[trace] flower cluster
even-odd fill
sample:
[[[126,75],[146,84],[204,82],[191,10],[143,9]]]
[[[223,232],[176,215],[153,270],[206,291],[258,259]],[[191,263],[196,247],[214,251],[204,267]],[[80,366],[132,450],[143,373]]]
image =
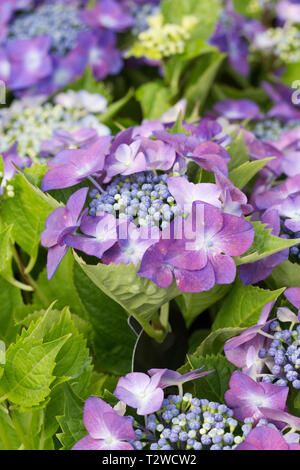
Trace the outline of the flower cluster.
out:
[[[67,85],[84,72],[86,66],[90,65],[97,79],[103,79],[109,74],[117,74],[122,67],[122,60],[121,53],[117,47],[116,33],[125,31],[133,25],[134,21],[125,2],[117,2],[113,0],[99,0],[93,10],[84,8],[85,2],[74,0],[66,2],[61,1],[55,2],[44,0],[35,5],[35,2],[18,3],[13,0],[6,0],[0,10],[0,23],[1,27],[0,42],[0,79],[4,81],[11,90],[24,94],[44,94],[49,95]]]
[[[186,41],[190,38],[190,35],[197,23],[196,17],[192,16],[184,16],[181,25],[164,23],[163,16],[159,13],[156,15],[152,15],[148,17],[148,21],[149,27],[138,34],[137,41],[133,46],[128,53],[128,56],[133,56],[139,58],[144,56],[152,60],[160,60],[165,57],[183,53],[185,48]]]
[[[300,387],[300,376],[298,371],[300,364],[300,318],[295,315],[288,307],[279,307],[277,311],[275,319],[267,320],[266,314],[269,309],[266,309],[258,325],[251,328],[242,333],[240,337],[234,338],[228,341],[225,346],[225,353],[228,359],[248,374],[262,384],[274,384],[281,387],[290,387],[298,390]],[[300,309],[300,288],[290,288],[285,291],[286,298],[295,306]]]
[[[107,106],[107,100],[102,95],[90,94],[84,90],[76,92],[69,90],[68,92],[59,94],[54,98],[54,102],[46,102],[44,97],[25,98],[13,101],[12,106],[0,109],[0,129],[1,133],[0,152],[6,152],[16,141],[18,145],[18,153],[24,161],[29,158],[34,162],[40,161],[40,157],[46,157],[51,156],[67,146],[72,145],[78,146],[90,142],[99,136],[109,134],[110,130],[98,121],[96,114],[104,112]]]
[[[275,449],[296,450],[300,448],[298,433],[290,432],[282,433],[280,429],[293,427],[299,430],[299,419],[283,411],[286,399],[279,387],[265,385],[265,389],[239,372],[233,374],[230,383],[230,387],[224,398],[234,406],[232,410],[226,405],[194,397],[189,393],[182,394],[182,383],[198,378],[214,371],[200,373],[196,370],[183,375],[177,372],[166,369],[153,369],[146,374],[135,372],[120,378],[113,395],[122,400],[113,408],[100,398],[90,396],[84,406],[84,424],[89,434],[81,439],[73,446],[72,450],[140,450],[144,449],[157,450],[263,450]],[[130,416],[125,416],[127,405],[136,410],[137,414],[145,417],[145,423]],[[175,385],[179,386],[180,394],[164,396],[163,389]],[[273,424],[279,414],[282,425],[278,427]]]
[[[42,187],[44,191],[73,186],[85,180],[92,184],[89,216],[81,218],[80,233],[62,237],[61,243],[98,257],[105,264],[125,262],[140,263],[139,275],[150,279],[160,287],[166,287],[173,283],[173,274],[180,290],[197,292],[210,289],[216,283],[225,284],[230,283],[235,279],[236,267],[232,257],[245,253],[253,243],[254,231],[250,223],[242,216],[250,210],[246,196],[227,179],[229,155],[222,145],[210,140],[212,132],[217,137],[220,132],[220,125],[205,119],[196,125],[187,125],[187,133],[173,134],[171,130],[167,131],[160,122],[152,122],[120,132],[115,138],[103,137],[85,148],[64,150],[58,153],[48,164],[49,170],[44,177]],[[188,170],[190,162],[215,175],[215,183],[194,183],[188,179]],[[58,229],[49,222],[45,233],[52,238],[51,232]],[[55,272],[55,267],[48,266],[48,272]]]

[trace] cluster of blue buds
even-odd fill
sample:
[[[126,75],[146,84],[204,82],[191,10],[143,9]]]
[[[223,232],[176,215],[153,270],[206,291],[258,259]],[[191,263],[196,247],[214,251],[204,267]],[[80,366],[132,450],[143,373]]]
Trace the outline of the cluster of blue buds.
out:
[[[77,36],[78,32],[89,28],[80,19],[78,15],[78,10],[73,5],[67,5],[63,2],[60,3],[52,2],[37,7],[34,12],[20,14],[12,23],[9,30],[9,38],[20,39],[31,39],[46,34],[50,34],[52,38],[52,52],[55,52],[62,56],[75,47],[77,43]]]
[[[295,263],[300,263],[300,244],[298,244],[290,248],[289,252],[289,256],[290,260],[291,261]],[[292,239],[300,238],[300,232],[294,232],[288,229],[284,226],[284,221],[281,222],[281,223],[283,234],[284,232],[285,238]]]
[[[150,171],[148,172],[142,172],[129,176],[116,176],[101,195],[98,190],[93,190],[89,193],[91,198],[89,214],[92,216],[98,215],[102,212],[113,213],[117,219],[125,218],[138,226],[155,225],[162,229],[166,228],[173,219],[175,215],[181,215],[182,211],[176,204],[168,189],[166,182],[169,176],[168,174],[158,174]]]
[[[233,411],[225,405],[203,399],[194,398],[189,392],[182,395],[169,395],[163,402],[162,408],[154,414],[148,415],[145,427],[134,422],[137,439],[132,443],[137,450],[147,449],[154,450],[232,450],[245,439],[247,435],[252,429],[254,420],[251,418],[246,418],[243,425],[233,418]],[[259,425],[268,424],[267,422],[260,422]]]
[[[269,332],[275,336],[268,349],[261,349],[258,354],[260,358],[268,360],[268,366],[272,374],[266,374],[262,377],[263,382],[272,383],[281,386],[291,385],[295,389],[300,389],[300,376],[299,372],[300,364],[300,323],[292,329],[283,329],[280,322],[277,320],[273,320],[269,326]]]
[[[296,128],[300,123],[296,120],[291,120],[287,123],[284,123],[280,120],[275,118],[273,119],[267,119],[254,124],[252,131],[258,139],[266,141],[278,141],[282,133],[289,130]]]

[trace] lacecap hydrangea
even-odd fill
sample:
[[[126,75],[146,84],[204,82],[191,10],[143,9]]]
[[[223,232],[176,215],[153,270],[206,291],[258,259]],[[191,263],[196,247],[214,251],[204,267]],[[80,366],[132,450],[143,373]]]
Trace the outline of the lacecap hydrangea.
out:
[[[236,188],[228,178],[228,163],[231,157],[222,145],[224,137],[220,126],[217,122],[204,119],[195,125],[188,124],[179,132],[165,128],[160,122],[148,122],[136,128],[128,128],[114,137],[107,136],[99,138],[89,147],[63,150],[48,162],[49,170],[43,178],[42,187],[44,191],[75,186],[84,181],[90,186],[74,192],[65,208],[59,208],[49,216],[42,237],[42,244],[48,248],[48,277],[52,276],[69,246],[100,259],[104,264],[119,263],[139,265],[138,275],[151,279],[158,287],[167,287],[172,284],[174,276],[179,290],[197,292],[210,289],[216,284],[228,284],[233,282],[236,274],[236,266],[233,258],[246,252],[252,244],[254,237],[254,228],[244,217],[251,209],[243,192]],[[201,173],[213,176],[214,182],[199,182]],[[89,207],[85,209],[87,199]]]

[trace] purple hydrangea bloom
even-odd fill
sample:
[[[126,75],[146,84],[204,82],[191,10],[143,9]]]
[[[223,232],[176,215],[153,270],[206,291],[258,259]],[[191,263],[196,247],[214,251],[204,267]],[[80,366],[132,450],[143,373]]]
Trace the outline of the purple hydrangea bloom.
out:
[[[40,156],[47,157],[52,156],[58,153],[63,150],[72,147],[70,146],[81,147],[87,147],[95,143],[99,136],[96,130],[92,128],[82,128],[72,133],[62,129],[54,131],[52,139],[42,141]]]
[[[299,24],[300,22],[300,5],[298,0],[283,0],[278,2],[277,9],[277,15],[280,20]]]
[[[121,32],[127,29],[133,25],[134,21],[132,17],[126,13],[123,7],[117,2],[113,0],[99,0],[94,8],[90,10],[84,10],[80,15],[83,20],[87,24],[92,28],[99,28],[97,27],[107,28],[114,31]]]
[[[256,262],[243,265],[239,267],[239,272],[242,282],[246,285],[254,284],[268,277],[271,273],[274,267],[284,261],[288,259],[289,255],[289,249],[284,249],[286,250],[281,251]],[[265,229],[271,229],[271,232],[273,235],[278,237],[280,233],[280,218],[277,210],[271,209],[265,212],[261,218],[261,222],[266,225]]]
[[[250,100],[246,99],[232,100],[234,99],[225,99],[218,102],[214,105],[214,110],[220,115],[226,118],[230,121],[242,121],[248,119],[259,119],[261,116],[260,110],[257,104]]]
[[[181,395],[184,393],[182,387],[184,383],[203,377],[215,371],[214,370],[198,373],[203,369],[204,365],[202,367],[189,372],[184,374],[179,373],[179,372],[167,369],[152,369],[148,371],[148,375],[152,376],[158,373],[163,372],[162,377],[161,375],[159,386],[163,389],[172,386],[177,386]]]
[[[16,170],[15,165],[20,168],[22,167],[24,163],[22,159],[20,157],[17,152],[18,143],[16,141],[8,150],[7,152],[3,152],[2,155],[3,162],[4,166],[4,174],[3,174],[1,183],[0,188],[0,194],[4,193],[3,192],[3,189],[6,185],[8,181],[12,179],[16,172]]]
[[[236,450],[254,450],[258,451],[273,450],[300,450],[300,444],[294,443],[289,444],[285,439],[282,433],[278,430],[269,426],[260,426],[251,430],[249,434],[247,435],[245,440],[236,447]]]
[[[285,290],[284,294],[288,301],[298,309],[298,318],[300,322],[300,288],[294,287],[296,288],[289,288]]]
[[[284,201],[290,196],[296,195],[296,193],[300,192],[300,174],[295,175],[295,176],[288,178],[282,183],[270,189],[264,190],[266,191],[257,192],[254,197],[253,200],[257,208],[261,210],[271,208],[276,208],[279,212],[279,208]]]
[[[35,84],[40,80],[51,74],[52,70],[52,62],[49,53],[51,42],[51,38],[48,36],[41,36],[33,39],[16,39],[8,41],[6,45],[7,56],[9,60],[11,68],[11,74],[8,82],[8,86],[15,90],[26,88]]]
[[[47,163],[50,169],[45,175],[42,182],[42,187],[43,191],[64,188],[76,185],[89,176],[103,173],[104,169],[105,158],[108,154],[111,141],[111,137],[107,136],[103,136],[95,143],[90,147],[86,149],[76,149],[64,150],[58,153],[59,154]]]
[[[112,151],[106,162],[106,168],[108,177],[110,178],[118,174],[128,175],[146,170],[146,159],[144,154],[141,150],[141,140],[136,140],[129,144],[124,143],[119,145],[113,154]]]
[[[178,205],[183,209],[190,211],[192,208],[192,203],[195,201],[202,201],[210,204],[216,207],[221,208],[221,203],[220,198],[221,194],[221,190],[216,184],[208,183],[203,183],[195,184],[189,181],[183,177],[178,177],[177,176],[168,178],[167,182],[168,188],[171,194],[175,199]]]
[[[286,228],[294,232],[300,231],[300,195],[298,194],[296,195],[287,197],[287,198],[275,207],[278,211],[280,215],[286,219],[284,224]]]
[[[84,424],[89,434],[77,442],[72,448],[72,450],[133,450],[133,446],[128,441],[135,439],[135,433],[132,426],[132,419],[129,417],[121,416],[108,404],[98,397],[91,397],[86,400],[84,407]]]
[[[87,196],[88,188],[82,188],[75,192],[69,199],[65,207],[59,207],[52,212],[48,217],[45,224],[45,229],[41,235],[41,245],[48,248],[47,267],[47,273],[49,281],[53,277],[61,261],[68,251],[68,247],[65,242],[65,237],[75,231],[80,226],[80,216]]]
[[[166,369],[162,369],[150,378],[147,374],[136,372],[130,373],[125,376],[120,378],[114,393],[117,398],[131,407],[137,409],[137,414],[142,415],[147,415],[155,412],[160,409],[164,398],[164,394],[162,389],[159,384],[162,376]]]
[[[104,253],[102,260],[104,264],[108,264],[112,263],[117,264],[122,263],[126,264],[133,263],[135,266],[142,258],[147,249],[155,243],[156,243],[159,238],[159,228],[154,226],[152,227],[147,225],[139,228],[137,228],[135,224],[127,221],[122,221],[117,225],[118,241],[109,250]]]
[[[79,235],[69,235],[65,238],[65,242],[67,245],[77,249],[91,256],[94,256],[98,258],[102,258],[103,254],[115,244],[117,240],[117,228],[115,216],[108,214],[104,214],[97,217],[91,217],[84,214],[81,220],[80,227],[81,232],[87,236]]]
[[[97,35],[90,33],[82,35],[81,44],[88,52],[88,61],[92,69],[95,76],[98,80],[102,80],[109,74],[115,75],[119,73],[123,65],[121,54],[117,47],[117,42],[115,34],[111,31],[105,30],[101,30]]]
[[[267,82],[263,82],[262,84],[264,88],[272,100],[274,105],[268,113],[267,116],[271,118],[278,118],[286,122],[293,119],[300,119],[300,109],[293,104],[292,97],[294,90],[281,84],[272,85]]]
[[[254,379],[261,373],[265,366],[265,360],[262,360],[259,356],[259,351],[262,349],[268,349],[272,341],[272,337],[266,333],[270,324],[271,320],[267,321],[268,316],[275,302],[270,302],[264,306],[257,324],[247,329],[238,336],[232,338],[227,341],[224,346],[224,352],[227,359],[237,367],[242,369],[242,372],[248,375]]]
[[[254,240],[254,230],[250,223],[239,217],[223,213],[217,208],[209,204],[197,201],[193,203],[192,212],[184,222],[184,237],[177,232],[175,223],[163,231],[159,242],[151,246],[146,252],[142,260],[138,274],[151,280],[160,287],[167,287],[172,283],[174,274],[178,288],[186,292],[200,292],[204,290],[209,290],[216,284],[225,284],[232,283],[236,274],[236,265],[231,257],[240,255],[248,250]],[[196,230],[196,224],[200,224]],[[180,219],[175,218],[175,222]]]
[[[234,414],[236,418],[242,421],[248,417],[252,417],[257,422],[265,416],[261,410],[262,407],[278,409],[284,411],[286,406],[286,402],[289,390],[289,388],[284,386],[280,387],[279,386],[264,382],[258,383],[247,375],[239,371],[235,371],[232,375],[229,384],[230,388],[225,394],[225,398],[226,404],[234,410]]]

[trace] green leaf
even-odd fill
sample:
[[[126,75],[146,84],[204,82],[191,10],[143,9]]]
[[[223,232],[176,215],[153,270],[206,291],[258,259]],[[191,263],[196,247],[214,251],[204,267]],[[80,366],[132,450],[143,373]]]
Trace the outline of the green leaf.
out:
[[[288,239],[277,237],[271,234],[271,229],[266,228],[268,224],[263,224],[258,221],[254,221],[256,222],[251,222],[255,230],[255,235],[253,243],[250,249],[243,255],[235,258],[236,264],[239,265],[250,263],[260,260],[275,253],[279,252],[287,248],[289,248],[300,243],[300,239]]]
[[[133,315],[139,322],[146,332],[150,333],[148,328],[149,326],[149,321],[162,305],[174,298],[179,294],[175,282],[169,287],[165,289],[159,288],[151,281],[137,275],[138,268],[132,264],[126,265],[122,263],[116,265],[112,264],[108,265],[99,264],[95,265],[88,265],[74,252],[75,259],[89,278],[93,281],[98,288],[108,296],[118,303],[126,310],[129,315]]]
[[[140,102],[142,109],[144,118],[151,120],[159,119],[162,115],[165,112],[172,106],[171,101],[172,95],[172,91],[164,85],[164,83],[160,80],[155,81],[147,83],[138,88],[136,92],[136,99]]]
[[[223,352],[225,342],[232,337],[240,335],[244,330],[244,328],[236,327],[237,328],[228,327],[226,328],[222,328],[212,332],[204,339],[198,347],[195,352],[196,355],[213,355],[222,354]]]
[[[288,288],[289,287],[299,287],[300,271],[300,265],[286,260],[275,267],[270,275],[265,282],[267,283],[270,288],[274,289],[284,287]]]
[[[98,368],[102,371],[112,373],[118,375],[126,374],[131,368],[131,360],[136,337],[127,324],[127,314],[125,310],[96,286],[76,263],[74,269],[74,282],[82,302],[88,314],[89,320],[92,326],[92,339]]]
[[[47,273],[45,268],[36,280],[37,290],[33,297],[33,302],[38,309],[47,308],[53,301],[57,300],[56,307],[59,310],[63,309],[65,306],[69,306],[71,311],[84,319],[87,319],[87,314],[82,304],[74,283],[74,259],[70,251],[69,251],[62,261],[55,274],[50,281],[47,278]]]
[[[1,308],[0,319],[0,339],[6,343],[7,345],[14,340],[19,328],[15,326],[14,321],[14,312],[17,307],[21,307],[23,303],[21,294],[19,289],[12,285],[1,277],[0,278],[0,304]]]
[[[68,339],[69,335],[50,342],[42,344],[42,341],[19,341],[15,344],[10,345],[6,353],[6,362],[3,375],[0,382],[0,401],[7,399],[12,402],[23,407],[30,407],[38,405],[43,402],[50,392],[50,386],[54,380],[53,371],[55,367],[55,359],[62,347]]]
[[[134,95],[134,90],[130,88],[126,95],[117,101],[108,106],[107,110],[101,114],[100,113],[97,117],[100,123],[106,123],[116,116],[115,115],[130,101],[130,100]]]
[[[166,23],[181,24],[183,17],[188,15],[194,16],[199,20],[199,24],[193,31],[193,36],[198,38],[207,39],[212,34],[219,15],[220,7],[218,0],[210,0],[210,3],[206,0],[163,0],[161,4],[161,10]]]
[[[274,158],[272,157],[262,159],[249,162],[250,161],[246,162],[229,172],[229,178],[236,187],[240,189],[244,188],[249,181],[271,160]]]
[[[22,340],[33,341],[43,340],[46,343],[57,340],[62,337],[70,336],[56,356],[56,363],[53,374],[56,378],[54,384],[63,380],[68,380],[73,387],[75,392],[80,396],[85,395],[86,388],[90,379],[91,373],[91,359],[89,356],[89,352],[86,346],[86,339],[77,331],[68,308],[62,309],[64,311],[54,310],[50,307],[36,322],[32,322],[27,330],[23,330],[21,336]]]
[[[14,188],[15,197],[4,200],[1,207],[2,215],[7,225],[13,224],[12,235],[17,244],[33,258],[36,258],[40,242],[40,236],[45,227],[45,222],[48,216],[54,209],[58,207],[58,203],[50,196],[44,193],[39,189],[30,183],[23,174],[18,174],[10,183]]]
[[[205,102],[208,96],[211,87],[218,71],[226,55],[219,53],[210,54],[205,60],[208,60],[209,62],[202,73],[197,73],[197,80],[187,87],[186,91],[184,95],[188,102],[188,108],[187,112],[192,114],[191,118],[198,117],[203,108]],[[202,69],[202,64],[200,64],[200,65]]]
[[[83,408],[84,402],[78,398],[78,396],[73,392],[72,388],[65,384],[64,389],[64,413],[62,416],[58,416],[57,419],[62,431],[61,433],[57,434],[57,438],[58,438],[62,445],[62,450],[70,450],[76,442],[88,434],[84,426],[83,421]]]
[[[228,384],[233,371],[235,370],[235,366],[228,361],[223,355],[209,355],[203,356],[196,353],[188,357],[188,369],[191,370],[205,366],[206,371],[214,369],[214,372],[196,380],[193,382],[195,391],[195,396],[201,398],[220,403],[224,403],[224,393],[228,390],[229,386]]]
[[[227,148],[228,151],[231,157],[231,159],[228,166],[230,172],[231,172],[235,169],[248,162],[249,162],[249,151],[244,142],[243,133],[243,131],[240,131],[236,137],[235,137]]]
[[[284,290],[284,288],[273,291],[263,289],[256,287],[243,285],[238,279],[231,287],[231,291],[224,300],[215,320],[212,327],[213,331],[227,327],[248,327],[257,323],[263,308],[268,302],[275,301]]]
[[[184,293],[176,298],[176,302],[177,302],[180,308],[188,326],[190,326],[194,320],[199,314],[203,312],[212,305],[219,301],[227,294],[231,286],[227,285],[215,285],[211,290],[207,292],[195,293]]]
[[[0,405],[0,450],[17,450],[21,447],[21,442],[19,437],[13,424],[7,408],[3,405]]]
[[[0,273],[3,274],[10,272],[11,268],[12,250],[12,233],[13,225],[8,225],[4,230],[0,232]]]

